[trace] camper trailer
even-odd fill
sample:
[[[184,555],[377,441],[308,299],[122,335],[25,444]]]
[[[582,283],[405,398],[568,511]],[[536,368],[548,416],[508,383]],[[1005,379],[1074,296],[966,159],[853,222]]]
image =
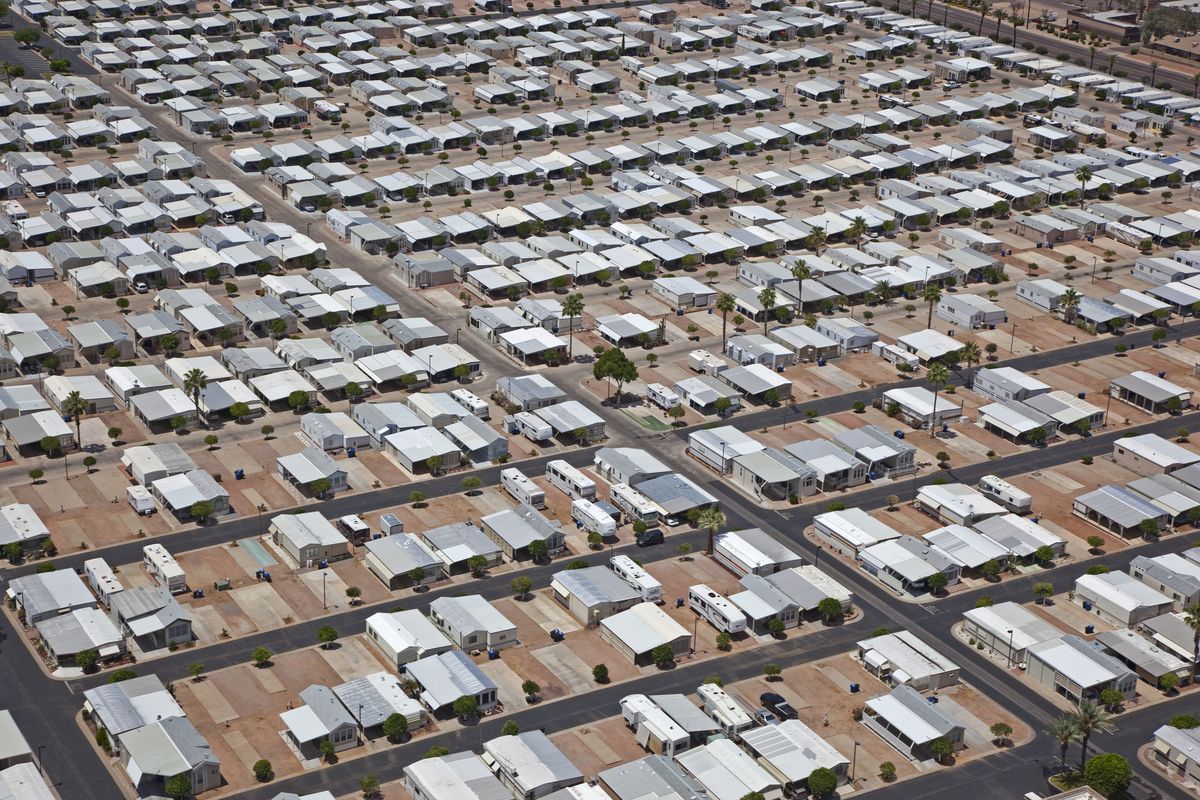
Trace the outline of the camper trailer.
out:
[[[741,731],[754,727],[755,723],[749,712],[721,687],[715,684],[705,683],[697,688],[697,696],[701,699],[704,712],[717,724],[726,736],[736,739]]]
[[[688,606],[720,631],[732,634],[743,632],[747,627],[747,620],[744,614],[727,598],[702,583],[688,587]]]
[[[530,412],[519,412],[510,418],[512,422],[511,427],[512,432],[519,433],[538,443],[549,441],[553,436],[553,429],[550,424]]]
[[[987,475],[980,479],[979,488],[981,493],[999,503],[1015,513],[1022,514],[1029,513],[1032,509],[1032,496],[1028,493],[995,475]]]
[[[697,350],[691,352],[688,357],[688,366],[694,371],[703,374],[710,374],[715,375],[728,365],[719,357],[705,350]]]
[[[149,489],[143,486],[137,484],[126,487],[126,493],[128,502],[138,515],[143,516],[149,515],[155,513],[156,509],[156,504],[153,496]]]
[[[595,482],[578,469],[561,459],[548,461],[546,469],[546,479],[554,486],[569,496],[576,499],[594,500],[596,496],[596,486]]]
[[[501,478],[500,482],[505,491],[518,501],[539,509],[545,507],[546,503],[545,492],[531,479],[516,468],[504,468],[500,474]]]
[[[610,567],[619,578],[640,592],[642,600],[646,602],[659,603],[662,599],[662,584],[628,556],[618,555],[610,559]]]
[[[681,404],[681,398],[677,393],[660,383],[650,383],[647,387],[647,396],[649,401],[653,404],[665,410],[668,410]]]
[[[83,566],[86,579],[88,584],[101,602],[106,606],[110,605],[111,596],[123,590],[123,586],[105,559],[97,557],[85,561]]]
[[[623,483],[611,485],[610,498],[612,502],[625,516],[634,521],[640,521],[648,525],[653,525],[659,522],[661,518],[661,508],[635,489]]]
[[[150,544],[143,548],[144,555],[143,562],[147,571],[158,584],[167,588],[170,593],[175,594],[186,592],[188,588],[186,573],[177,562],[161,544]]]
[[[604,537],[615,536],[617,529],[616,521],[607,513],[590,500],[582,499],[572,501],[572,519],[584,530],[589,533],[596,533]]]
[[[482,420],[490,420],[490,411],[487,402],[469,390],[460,388],[449,393],[451,397],[478,418]]]

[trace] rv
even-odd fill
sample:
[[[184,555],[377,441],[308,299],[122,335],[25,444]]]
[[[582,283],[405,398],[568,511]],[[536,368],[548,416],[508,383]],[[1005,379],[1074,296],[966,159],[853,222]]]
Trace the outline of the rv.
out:
[[[619,555],[610,559],[610,567],[617,577],[634,588],[640,591],[642,600],[646,602],[659,603],[662,599],[662,584],[647,572],[630,557],[623,555]]]
[[[746,709],[718,685],[706,683],[697,688],[697,696],[701,699],[703,710],[720,728],[726,736],[736,739],[741,731],[755,726],[754,720]]]
[[[664,385],[657,383],[650,383],[647,387],[647,396],[650,402],[665,410],[668,410],[680,405],[682,401],[678,394]]]
[[[669,757],[688,748],[690,744],[690,735],[645,695],[631,695],[621,700],[622,716],[627,726],[634,731],[636,741],[649,752],[664,755]]]
[[[694,371],[703,374],[710,374],[715,375],[727,366],[725,362],[718,356],[704,350],[697,350],[691,352],[688,357],[688,363],[690,368]]]
[[[481,420],[490,420],[490,412],[488,403],[469,390],[460,388],[450,392],[450,396],[461,405],[471,411],[471,413]]]
[[[504,468],[500,474],[500,484],[507,492],[519,502],[527,504],[535,508],[544,508],[546,504],[545,492],[531,479],[516,468]]]
[[[747,627],[747,618],[730,600],[703,584],[697,584],[688,588],[688,604],[691,609],[719,630],[731,634],[743,632]]]
[[[165,548],[160,544],[150,544],[143,548],[144,555],[143,562],[147,571],[158,584],[164,586],[171,594],[179,594],[187,591],[187,580],[185,572]]]
[[[594,500],[596,496],[596,483],[581,471],[560,458],[547,462],[546,477],[549,483],[562,491],[569,496],[576,499]]]
[[[583,499],[573,500],[571,515],[573,520],[584,530],[589,533],[596,533],[603,537],[615,536],[617,529],[616,521],[611,516],[589,500]]]
[[[86,579],[88,584],[101,602],[106,606],[110,605],[111,596],[123,590],[123,586],[105,559],[97,557],[85,561],[83,566]]]
[[[519,412],[512,417],[512,432],[522,434],[531,440],[538,443],[549,441],[553,436],[552,426],[530,412]]]
[[[1029,513],[1032,509],[1032,499],[1031,495],[995,475],[985,475],[980,479],[979,488],[981,493],[999,503],[1015,513],[1022,514]]]
[[[156,504],[153,496],[149,489],[140,485],[131,485],[126,488],[127,499],[130,505],[138,515],[145,516],[155,513],[156,509]]]
[[[610,498],[613,504],[621,510],[625,516],[635,521],[640,521],[648,525],[659,523],[661,516],[661,508],[631,486],[621,483],[611,485]]]
[[[370,540],[371,532],[369,525],[359,516],[355,514],[341,516],[333,522],[335,526],[352,544],[360,545]]]

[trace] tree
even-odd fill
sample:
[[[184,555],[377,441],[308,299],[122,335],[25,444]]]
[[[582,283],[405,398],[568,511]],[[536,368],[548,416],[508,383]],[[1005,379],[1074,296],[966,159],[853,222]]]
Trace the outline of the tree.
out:
[[[1100,704],[1110,713],[1118,711],[1125,698],[1123,693],[1118,690],[1111,688],[1101,690],[1100,697]]]
[[[202,500],[194,502],[189,510],[193,519],[202,522],[211,517],[215,510],[212,502],[207,500]]]
[[[333,743],[327,738],[325,738],[320,740],[318,749],[323,759],[328,763],[332,763],[336,753],[336,749]]]
[[[822,228],[816,228],[805,238],[804,243],[806,247],[814,252],[818,256],[820,256],[827,243],[827,232]]]
[[[967,367],[968,371],[966,381],[966,386],[971,387],[973,383],[973,367],[981,362],[981,353],[979,345],[973,341],[967,341],[959,352],[959,358]]]
[[[516,736],[519,732],[519,727],[515,721],[509,720],[502,726],[501,735],[506,736]]]
[[[896,773],[895,765],[891,761],[880,762],[878,769],[878,774],[881,779],[886,782],[889,782],[895,779]]]
[[[796,296],[800,309],[803,310],[803,292],[804,282],[811,277],[811,271],[804,259],[798,259],[791,267],[791,273],[793,277],[797,282],[797,292]]]
[[[402,739],[407,732],[408,724],[404,715],[397,713],[391,713],[385,720],[382,726],[382,731],[389,741],[394,743]]]
[[[273,655],[272,651],[264,646],[259,646],[250,652],[250,658],[254,665],[261,668],[269,664]]]
[[[324,498],[326,494],[332,487],[331,479],[325,478],[319,478],[309,483],[308,486],[310,493],[317,498]]]
[[[317,641],[321,645],[321,649],[327,650],[329,645],[333,643],[337,640],[338,636],[336,629],[331,626],[326,625],[319,628],[316,633]]]
[[[854,217],[850,226],[845,233],[846,239],[854,242],[857,248],[861,249],[862,239],[869,233],[869,227],[865,219],[860,216]]]
[[[1089,759],[1083,769],[1085,783],[1108,799],[1121,794],[1130,786],[1132,779],[1132,769],[1126,758],[1114,753],[1104,753]]]
[[[182,800],[193,794],[193,786],[191,776],[187,773],[181,773],[168,778],[164,783],[164,791],[168,796],[174,800]]]
[[[464,695],[453,702],[452,707],[452,711],[457,718],[464,719],[474,717],[478,712],[478,703],[475,697]]]
[[[526,698],[531,700],[537,698],[540,693],[540,687],[536,682],[527,679],[522,684],[521,689]]]
[[[1090,535],[1085,539],[1090,551],[1095,552],[1099,550],[1104,544],[1104,539],[1097,535]]]
[[[1033,555],[1035,562],[1045,564],[1053,561],[1055,554],[1054,549],[1048,545],[1044,545],[1037,548]]]
[[[1047,732],[1057,743],[1060,749],[1060,762],[1065,768],[1068,749],[1071,743],[1079,738],[1079,730],[1072,716],[1068,714],[1058,718]]]
[[[842,604],[838,599],[827,597],[817,603],[817,610],[826,622],[832,622],[839,619],[844,615]]]
[[[204,437],[204,442],[207,446],[210,451],[215,447],[219,440],[218,436],[214,434],[209,434]]]
[[[932,317],[933,311],[936,305],[940,300],[942,295],[941,290],[936,284],[928,284],[923,291],[922,298],[928,305],[928,311],[927,328],[932,327]]]
[[[205,665],[200,662],[191,662],[187,668],[187,672],[194,682],[198,681],[205,670]]]
[[[602,684],[606,684],[610,681],[609,674],[609,670],[605,664],[598,664],[593,667],[592,672],[593,678],[596,683]]]
[[[273,776],[273,766],[269,760],[264,759],[260,759],[253,764],[252,771],[256,780],[260,782],[269,782]]]
[[[979,567],[979,571],[986,579],[991,580],[998,578],[1001,570],[1001,566],[999,562],[994,559],[990,559]]]
[[[426,496],[423,492],[417,491],[412,491],[409,496],[409,502],[415,506],[421,504],[426,500]]]
[[[182,389],[192,400],[198,410],[200,406],[200,398],[201,394],[208,384],[208,378],[203,369],[195,368],[185,372]]]
[[[76,428],[76,445],[82,448],[81,427],[81,422],[82,416],[88,412],[89,408],[88,401],[83,397],[79,391],[71,391],[64,400],[63,405],[63,412],[72,419]]]
[[[85,649],[77,653],[75,657],[75,665],[86,673],[91,671],[99,661],[99,652],[95,649]]]
[[[287,406],[294,411],[299,410],[309,405],[310,401],[310,396],[308,392],[303,390],[297,390],[290,393],[287,398]]]
[[[519,576],[512,579],[510,587],[514,594],[519,598],[524,598],[528,596],[532,588],[532,579],[526,576]]]
[[[265,439],[269,439],[275,430],[274,425],[266,424],[261,427],[260,431],[263,435]]]
[[[943,763],[954,753],[954,747],[950,740],[940,736],[930,742],[929,747],[930,751],[939,763]]]
[[[44,470],[37,468],[29,470],[28,474],[31,480],[35,483],[42,479],[44,475]],[[19,544],[14,543],[17,548],[21,548]]]
[[[363,798],[372,798],[378,796],[380,788],[380,780],[373,774],[364,775],[360,780],[359,785]]]
[[[990,726],[990,732],[994,740],[1001,746],[1013,732],[1012,726],[1003,722],[999,722]]]
[[[838,779],[836,774],[831,769],[824,767],[819,767],[810,774],[807,780],[807,786],[813,798],[817,800],[830,794],[836,789]]]
[[[1180,683],[1180,678],[1178,674],[1174,672],[1168,672],[1161,676],[1159,680],[1159,689],[1168,695],[1174,692],[1178,687]]]
[[[107,429],[107,435],[109,439],[114,441],[114,444],[118,440],[122,432],[121,428],[113,426]]]
[[[1038,604],[1042,604],[1053,595],[1054,591],[1052,583],[1047,582],[1038,582],[1033,585],[1032,590]]]
[[[573,360],[573,342],[574,320],[582,315],[584,307],[583,296],[581,293],[573,293],[567,295],[562,304],[562,312],[568,319],[568,360]]]
[[[651,659],[656,666],[660,668],[664,668],[674,663],[674,652],[672,648],[668,643],[655,647],[650,654]]]
[[[942,572],[935,572],[926,579],[926,584],[932,594],[939,594],[946,586],[948,582],[947,576]]]
[[[1200,727],[1200,717],[1189,714],[1180,714],[1171,718],[1167,724],[1173,727],[1181,729],[1192,729]]]
[[[352,401],[362,396],[363,390],[361,386],[356,382],[350,381],[344,386],[343,390],[347,398]]]
[[[1064,322],[1073,323],[1076,317],[1081,300],[1081,296],[1078,291],[1072,288],[1068,288],[1063,294],[1059,304],[1062,310]]]
[[[768,620],[766,627],[773,637],[779,638],[783,636],[786,626],[783,620],[776,616]]]
[[[938,362],[931,364],[927,371],[926,381],[934,388],[932,410],[930,424],[931,430],[936,429],[937,421],[937,401],[939,391],[947,385],[949,381],[949,371],[945,364]]]
[[[62,442],[60,438],[56,436],[44,436],[39,442],[40,449],[47,455],[53,457],[53,455],[60,451],[62,447]]]
[[[763,673],[768,681],[779,679],[782,673],[782,668],[779,664],[770,663],[763,666]]]
[[[1085,198],[1087,186],[1093,176],[1091,169],[1085,165],[1078,167],[1075,171],[1075,177],[1079,182],[1081,187],[1080,196],[1080,204],[1082,210],[1085,206]]]
[[[449,750],[442,746],[432,746],[426,753],[423,758],[438,758],[449,754]]]
[[[229,409],[229,414],[235,421],[240,423],[244,419],[251,413],[248,403],[238,401],[232,404]]]
[[[137,677],[137,674],[131,669],[123,668],[115,671],[111,674],[108,680],[108,684],[116,684]]]
[[[346,596],[350,601],[350,605],[357,605],[359,598],[361,597],[362,591],[358,586],[349,586],[345,591]]]
[[[549,545],[543,540],[533,540],[526,548],[530,558],[536,562],[540,562],[549,556]]]
[[[1192,683],[1196,683],[1200,677],[1200,604],[1187,607],[1183,613],[1185,623],[1191,630],[1193,634],[1193,660]]]
[[[467,558],[466,566],[474,577],[481,577],[487,566],[487,558],[481,555],[475,555]]]
[[[407,576],[411,584],[418,586],[422,584],[427,574],[423,567],[417,566],[410,570],[407,574]]]
[[[593,365],[593,376],[598,380],[608,380],[616,383],[616,403],[620,404],[623,386],[638,379],[638,368],[626,355],[623,350],[614,347],[604,350],[597,358]]]
[[[728,651],[732,649],[732,637],[728,632],[722,631],[716,636],[715,642],[718,649],[722,651]]]
[[[768,286],[758,292],[757,299],[763,310],[763,332],[766,336],[771,310],[775,307],[777,298],[775,290]]]
[[[176,415],[169,420],[169,426],[172,431],[179,432],[185,428],[187,424],[187,419],[182,415]]]
[[[736,301],[733,295],[722,292],[716,300],[715,307],[722,314],[722,351],[724,351],[727,339],[727,326],[728,314],[732,312],[736,309]]]
[[[40,39],[41,34],[39,30],[35,28],[23,28],[13,33],[12,37],[14,41],[26,48],[32,48]]]
[[[1113,732],[1115,727],[1109,714],[1099,707],[1095,702],[1088,700],[1083,700],[1079,704],[1075,712],[1071,715],[1076,729],[1081,746],[1080,770],[1084,769],[1087,759],[1087,751],[1089,740],[1092,735]]]
[[[720,510],[715,507],[711,507],[703,510],[697,515],[696,522],[696,526],[707,531],[707,544],[706,551],[710,556],[713,552],[715,531],[719,528],[726,522],[725,516]]]
[[[1150,518],[1141,520],[1137,527],[1143,537],[1149,539],[1159,534],[1160,529],[1158,520]]]

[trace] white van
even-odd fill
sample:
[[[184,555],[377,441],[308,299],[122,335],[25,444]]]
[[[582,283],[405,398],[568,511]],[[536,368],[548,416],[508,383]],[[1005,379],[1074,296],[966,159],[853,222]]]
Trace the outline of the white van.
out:
[[[128,502],[138,515],[144,516],[152,514],[156,512],[156,504],[153,496],[149,489],[140,485],[131,485],[126,488],[126,493]]]
[[[609,515],[589,500],[583,499],[577,499],[572,502],[572,508],[571,512],[572,520],[579,524],[581,528],[589,533],[597,533],[604,537],[615,536],[617,528],[616,521]]]
[[[519,412],[513,416],[515,431],[535,442],[541,443],[550,440],[553,436],[553,429],[549,424],[530,412]]]
[[[739,609],[727,598],[702,583],[688,587],[688,604],[690,608],[720,631],[732,634],[745,631],[747,627],[747,619],[743,612]]]
[[[527,504],[535,508],[544,508],[546,504],[545,492],[536,483],[517,468],[504,468],[500,474],[501,487],[519,502]]]
[[[650,402],[665,410],[668,410],[680,405],[682,401],[679,395],[671,389],[659,383],[652,383],[647,385],[647,396]]]
[[[464,407],[471,411],[473,415],[482,420],[490,420],[490,412],[488,403],[469,390],[460,388],[450,392],[450,396]]]
[[[646,602],[659,603],[662,599],[662,584],[628,556],[621,555],[610,558],[610,567],[616,576],[640,592],[642,600]]]

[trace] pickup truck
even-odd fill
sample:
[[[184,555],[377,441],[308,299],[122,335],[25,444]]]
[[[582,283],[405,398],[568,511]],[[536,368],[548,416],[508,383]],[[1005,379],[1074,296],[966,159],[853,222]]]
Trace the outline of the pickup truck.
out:
[[[760,702],[764,708],[772,712],[782,719],[794,719],[798,717],[796,710],[779,694],[771,692],[765,692],[760,697]]]

